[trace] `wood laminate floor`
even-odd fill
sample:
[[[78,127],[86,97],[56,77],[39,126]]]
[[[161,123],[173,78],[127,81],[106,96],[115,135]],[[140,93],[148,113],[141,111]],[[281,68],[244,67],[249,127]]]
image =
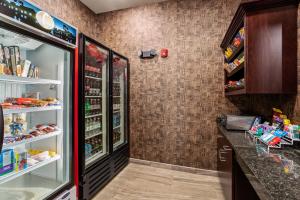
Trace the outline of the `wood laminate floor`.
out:
[[[219,178],[213,176],[201,175],[159,168],[131,163],[101,191],[92,200],[224,200]]]

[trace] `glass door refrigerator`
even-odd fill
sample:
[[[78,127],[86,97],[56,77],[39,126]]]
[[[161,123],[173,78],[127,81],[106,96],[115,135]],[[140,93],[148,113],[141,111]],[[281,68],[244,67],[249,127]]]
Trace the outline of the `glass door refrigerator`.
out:
[[[112,145],[111,143],[112,158],[112,162],[111,160],[113,166],[112,171],[113,177],[126,166],[128,162],[129,158],[129,128],[128,124],[129,108],[128,102],[129,92],[129,62],[127,58],[113,51],[111,51],[110,89],[110,129],[111,137]]]
[[[72,164],[73,156],[73,125],[72,121],[73,113],[73,69],[75,44],[71,44],[64,38],[66,31],[73,28],[31,4],[25,1],[8,1],[0,0],[0,7],[0,134],[0,200],[17,199],[27,200],[46,199],[52,199],[65,190],[70,188],[74,185]],[[39,23],[33,19],[38,16],[37,12],[44,15],[56,28],[57,22],[66,29],[59,29],[61,38],[55,37],[48,26],[48,32],[35,27],[28,22]],[[74,36],[76,41],[76,30]]]
[[[79,161],[79,199],[89,199],[99,191],[109,179],[110,175],[109,152],[108,118],[108,89],[109,79],[108,74],[110,60],[109,57],[110,50],[108,48],[94,40],[82,34],[80,35],[79,54],[79,124],[79,153],[78,157]]]

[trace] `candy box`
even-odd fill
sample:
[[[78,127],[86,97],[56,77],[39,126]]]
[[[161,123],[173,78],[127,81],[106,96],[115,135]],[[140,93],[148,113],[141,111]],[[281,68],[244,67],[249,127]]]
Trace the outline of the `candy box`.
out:
[[[25,150],[16,150],[15,153],[15,171],[18,171],[23,170],[27,168],[27,151]]]
[[[14,167],[14,151],[11,149],[7,149],[9,150],[3,150],[0,155],[0,176],[13,171]]]

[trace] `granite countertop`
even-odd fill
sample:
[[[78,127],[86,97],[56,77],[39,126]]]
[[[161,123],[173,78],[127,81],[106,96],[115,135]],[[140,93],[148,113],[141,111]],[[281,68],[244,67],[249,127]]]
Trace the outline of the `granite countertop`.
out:
[[[219,125],[220,130],[230,143],[231,143],[235,153],[235,157],[249,181],[259,196],[263,200],[289,200],[300,199],[300,148],[285,147],[282,149],[273,149],[268,152],[266,147],[260,144],[256,144],[245,132],[237,131],[227,131],[223,126]]]

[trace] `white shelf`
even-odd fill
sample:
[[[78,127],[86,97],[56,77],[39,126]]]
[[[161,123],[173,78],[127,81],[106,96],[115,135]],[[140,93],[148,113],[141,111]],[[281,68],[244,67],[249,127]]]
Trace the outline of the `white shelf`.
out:
[[[114,110],[113,113],[119,113],[121,111],[119,110]]]
[[[120,82],[112,82],[115,84],[120,84]]]
[[[119,126],[113,127],[113,129],[117,129],[121,127],[120,124]]]
[[[94,130],[101,129],[101,126],[98,126],[89,130],[85,130],[85,132],[93,131]]]
[[[102,114],[97,114],[93,115],[85,116],[85,119],[96,117],[102,116]]]
[[[9,181],[21,176],[39,168],[49,164],[58,160],[61,158],[60,155],[57,155],[53,157],[44,161],[42,161],[32,166],[30,166],[23,170],[17,171],[19,172],[14,171],[9,173],[2,176],[0,176],[0,184],[2,184]]]
[[[96,134],[86,137],[85,136],[85,140],[87,140],[94,137],[101,135],[102,135],[102,132]]]
[[[44,107],[28,107],[24,108],[8,109],[3,109],[3,113],[4,115],[11,114],[24,113],[37,112],[46,111],[57,110],[61,110],[62,108],[62,106],[46,106]]]
[[[122,144],[124,143],[120,140],[119,141],[113,144],[113,148],[115,148],[121,145]]]
[[[113,96],[113,98],[121,98],[121,96]]]
[[[62,131],[58,130],[60,131],[57,131],[43,135],[42,135],[35,137],[31,138],[16,142],[12,143],[6,144],[3,145],[3,150],[6,149],[11,148],[18,145],[31,143],[34,142],[39,141],[41,140],[50,138],[62,134]]]
[[[6,82],[10,82],[20,84],[51,84],[60,85],[61,83],[62,82],[58,80],[42,79],[35,78],[21,77],[9,75],[0,75],[0,80],[1,82],[5,81]]]
[[[102,96],[85,96],[85,98],[102,98]]]
[[[95,154],[87,158],[85,162],[85,165],[88,165],[94,161],[98,159],[104,155],[104,153],[105,152],[102,151],[98,152]]]
[[[98,80],[102,80],[102,78],[100,78],[89,76],[86,75],[85,77],[91,79]]]

